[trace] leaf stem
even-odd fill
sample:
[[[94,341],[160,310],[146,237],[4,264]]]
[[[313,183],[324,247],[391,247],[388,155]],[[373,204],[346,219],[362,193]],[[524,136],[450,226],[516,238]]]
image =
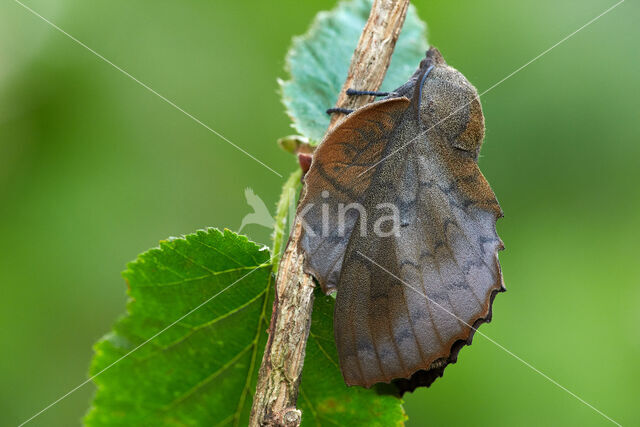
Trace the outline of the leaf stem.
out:
[[[301,179],[302,171],[298,169],[289,176],[283,187],[276,209],[275,222],[272,237],[273,246],[272,247],[272,253],[273,273],[277,274],[279,264],[282,253],[282,248],[284,240],[287,236],[287,224],[293,222],[293,217],[296,207],[296,196],[301,186]]]

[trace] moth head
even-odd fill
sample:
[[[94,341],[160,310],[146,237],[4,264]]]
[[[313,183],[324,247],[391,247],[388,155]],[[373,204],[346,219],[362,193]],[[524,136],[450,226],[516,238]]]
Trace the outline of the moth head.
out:
[[[419,107],[419,115],[422,127],[437,133],[456,149],[471,153],[475,157],[477,157],[484,135],[484,118],[477,91],[473,85],[457,70],[447,65],[438,50],[433,48],[427,52],[427,57],[421,64],[424,78],[420,82],[420,89],[417,94],[420,98]]]

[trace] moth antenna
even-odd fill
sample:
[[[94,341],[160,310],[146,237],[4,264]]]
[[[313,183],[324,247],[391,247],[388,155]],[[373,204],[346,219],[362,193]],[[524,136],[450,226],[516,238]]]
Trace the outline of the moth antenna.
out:
[[[421,103],[422,90],[425,83],[427,77],[430,73],[434,67],[434,65],[430,65],[426,70],[422,77],[421,78],[420,83],[417,89],[417,111],[419,112],[420,107]]]

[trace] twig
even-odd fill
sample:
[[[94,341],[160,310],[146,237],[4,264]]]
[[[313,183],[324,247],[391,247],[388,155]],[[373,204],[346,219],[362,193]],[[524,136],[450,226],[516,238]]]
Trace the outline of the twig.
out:
[[[259,373],[250,419],[250,426],[299,426],[302,415],[296,405],[307,340],[310,328],[315,285],[312,277],[303,272],[304,255],[297,249],[301,230],[300,222],[295,221],[287,246],[279,265],[272,316],[269,328],[269,336]],[[345,92],[350,88],[373,91],[378,90],[384,78],[409,5],[409,0],[374,0],[370,14],[353,55],[347,78],[338,99],[337,107],[355,109],[372,101],[372,96],[360,96],[348,97]],[[332,118],[328,131],[339,122],[340,114],[335,113]]]
[[[353,55],[349,71],[336,105],[341,108],[355,109],[371,102],[375,98],[371,96],[347,96],[346,92],[349,88],[360,90],[377,91],[380,87],[386,74],[397,39],[403,25],[409,3],[409,0],[375,0],[369,17]],[[329,131],[336,125],[342,114],[334,113],[329,127]]]

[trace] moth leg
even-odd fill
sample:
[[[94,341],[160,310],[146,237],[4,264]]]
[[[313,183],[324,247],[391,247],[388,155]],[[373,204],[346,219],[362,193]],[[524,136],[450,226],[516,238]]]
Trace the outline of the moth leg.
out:
[[[360,96],[364,95],[380,97],[385,97],[390,95],[390,92],[385,92],[357,90],[349,88],[345,93],[349,96]],[[343,108],[331,108],[326,110],[326,114],[340,113],[348,115],[355,110]]]
[[[382,97],[389,96],[390,93],[388,92],[369,91],[363,90],[357,90],[349,88],[345,93],[349,96],[354,96],[367,95],[371,96]]]
[[[353,109],[339,108],[330,108],[326,110],[326,113],[330,115],[334,113],[340,113],[348,115],[354,111]]]

